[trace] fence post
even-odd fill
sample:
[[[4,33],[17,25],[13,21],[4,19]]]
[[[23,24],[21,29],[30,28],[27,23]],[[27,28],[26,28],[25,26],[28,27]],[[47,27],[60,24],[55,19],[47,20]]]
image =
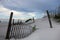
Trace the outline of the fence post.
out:
[[[19,18],[17,24],[19,25]]]
[[[35,23],[34,16],[33,18],[33,23]]]
[[[52,25],[50,17],[48,10],[46,10],[49,22],[50,26],[50,28],[53,28]]]
[[[13,26],[14,24],[14,18],[13,20]]]
[[[13,12],[11,12],[9,22],[7,32],[5,40],[6,39],[11,39],[9,38],[11,27],[12,18],[13,16]]]

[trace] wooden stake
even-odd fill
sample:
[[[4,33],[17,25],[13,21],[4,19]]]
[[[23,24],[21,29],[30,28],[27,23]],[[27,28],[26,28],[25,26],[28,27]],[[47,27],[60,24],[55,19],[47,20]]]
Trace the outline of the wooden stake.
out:
[[[13,12],[11,12],[9,22],[7,31],[6,38],[7,39],[11,39],[9,37],[11,28],[11,24],[13,15]]]
[[[45,12],[47,12],[48,20],[49,20],[50,28],[53,28],[52,25],[50,17],[48,10]]]

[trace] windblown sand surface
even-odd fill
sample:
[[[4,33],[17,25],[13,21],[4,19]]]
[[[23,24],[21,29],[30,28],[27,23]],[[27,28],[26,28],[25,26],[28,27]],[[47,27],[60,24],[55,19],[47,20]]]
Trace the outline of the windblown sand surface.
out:
[[[31,24],[32,26],[35,25],[36,25],[36,28],[39,28],[29,36],[23,39],[19,39],[20,40],[60,40],[59,36],[60,38],[60,24],[55,22],[55,21],[52,20],[52,22],[53,28],[50,28],[49,22],[47,17],[41,19],[37,19],[36,18],[35,23]],[[6,34],[7,27],[8,25],[7,24],[9,23],[0,23],[0,38],[4,38]],[[12,38],[12,40],[13,40],[13,39]],[[17,40],[18,40],[18,39],[17,39]]]

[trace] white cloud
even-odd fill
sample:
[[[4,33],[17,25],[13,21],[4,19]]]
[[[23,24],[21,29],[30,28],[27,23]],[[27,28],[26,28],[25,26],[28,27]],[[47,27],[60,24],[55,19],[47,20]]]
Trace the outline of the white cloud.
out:
[[[21,12],[8,9],[2,6],[0,6],[0,14],[3,18],[7,18],[8,17],[9,18],[10,13],[13,12],[13,18],[16,19],[22,19],[22,20],[34,17],[36,16],[35,12]]]
[[[9,15],[12,11],[14,14],[14,16],[18,16],[18,15],[22,16],[24,12],[20,12],[8,9],[2,6],[0,6],[0,11],[1,13],[0,14],[3,13],[6,15]]]
[[[0,12],[9,13],[10,13],[10,10],[6,8],[5,8],[2,6],[0,6]]]
[[[2,6],[0,6],[0,15],[3,17],[8,16],[9,16],[12,11],[14,15],[13,14],[14,17],[19,16],[23,16],[24,12],[19,12],[12,10],[10,10]],[[7,18],[8,17],[6,17],[6,18]]]
[[[45,16],[43,15],[45,14],[41,12],[43,14],[40,14],[40,12],[25,12],[17,11],[8,9],[2,6],[0,6],[0,18],[9,18],[11,12],[13,12],[13,18],[16,19],[22,19],[23,20],[28,19],[34,17],[35,19],[41,17]]]
[[[29,16],[35,17],[36,16],[35,12],[31,12],[33,13],[28,13]]]

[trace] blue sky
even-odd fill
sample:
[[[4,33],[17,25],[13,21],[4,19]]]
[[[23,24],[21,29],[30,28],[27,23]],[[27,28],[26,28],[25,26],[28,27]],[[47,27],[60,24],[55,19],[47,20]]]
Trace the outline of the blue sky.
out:
[[[36,18],[40,18],[44,16],[46,10],[53,10],[59,6],[57,5],[60,5],[59,1],[60,3],[60,0],[0,0],[0,18],[10,18],[8,17],[11,11],[15,12],[14,13],[14,18],[19,18],[23,19],[35,17]]]

